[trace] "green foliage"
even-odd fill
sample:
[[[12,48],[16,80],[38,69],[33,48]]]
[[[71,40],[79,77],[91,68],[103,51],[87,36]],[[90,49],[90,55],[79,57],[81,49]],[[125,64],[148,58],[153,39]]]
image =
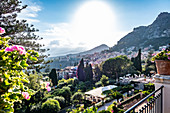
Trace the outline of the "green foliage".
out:
[[[61,89],[55,89],[52,93],[52,95],[56,96],[60,96],[64,97],[66,102],[65,103],[67,102],[70,103],[70,99],[72,95],[72,92],[71,92],[69,87],[64,87]]]
[[[142,93],[144,97],[150,94],[150,92],[148,91],[143,91]]]
[[[146,100],[149,102],[155,97],[151,96]]]
[[[92,68],[91,64],[88,64],[87,62],[85,69],[84,67],[86,81],[91,81],[92,83],[93,79],[93,75]]]
[[[42,104],[41,109],[42,109],[42,113],[49,113],[47,112],[52,113],[56,113],[61,109],[60,106],[59,102],[58,101],[53,99],[50,99],[48,100]]]
[[[107,75],[102,75],[102,78],[100,80],[103,86],[104,86],[108,85],[109,81],[108,82],[108,77],[105,76]]]
[[[137,94],[139,91],[140,90],[134,90],[134,94]]]
[[[149,91],[150,93],[154,91],[155,89],[155,85],[152,83],[147,83],[149,84],[144,84],[144,89],[145,91]]]
[[[102,110],[102,111],[97,112],[99,113],[112,113],[110,111],[106,110]]]
[[[70,98],[73,100],[79,100],[79,104],[82,98],[83,100],[83,93],[79,92],[77,92]]]
[[[97,108],[95,107],[91,107],[93,108],[88,109],[90,108],[84,110],[83,113],[97,113]]]
[[[120,92],[116,91],[115,91],[112,96],[113,96],[113,98],[117,99],[117,102],[119,102],[119,99],[122,98],[123,98],[123,96]]]
[[[38,103],[33,105],[32,104],[29,112],[30,113],[41,113],[41,102]]]
[[[60,96],[55,96],[53,99],[57,100],[60,104],[61,108],[64,108],[65,106],[65,98]]]
[[[7,44],[10,38],[6,38],[0,37],[1,44],[0,45],[1,48],[0,53],[0,92],[0,109],[3,113],[3,111],[7,113],[10,112],[14,112],[13,106],[14,102],[20,101],[20,103],[22,99],[24,99],[21,92],[28,92],[30,96],[34,94],[34,91],[23,84],[25,83],[29,83],[29,81],[26,74],[23,71],[23,69],[27,69],[28,65],[27,63],[28,59],[33,62],[35,62],[36,58],[38,55],[38,53],[32,50],[28,50],[26,54],[21,54],[17,51],[15,50],[11,52],[5,52],[5,48],[9,47],[8,46],[8,44]]]
[[[132,62],[126,57],[128,56],[119,55],[121,56],[119,56],[112,58],[109,59],[105,61],[102,65],[102,72],[108,76],[112,77],[113,78],[117,77],[115,78],[117,78],[121,75],[128,73],[134,72],[133,65],[132,67]],[[115,76],[112,75],[117,75]]]
[[[95,83],[95,86],[98,87],[102,86],[102,82],[100,81],[99,81]]]
[[[170,61],[170,50],[169,49],[165,49],[167,50],[164,50],[152,57],[152,61],[159,60],[166,60]]]
[[[36,73],[34,74],[29,74],[28,79],[30,82],[26,84],[28,87],[34,90],[39,90],[40,86],[40,82],[39,81],[42,77],[43,76]]]
[[[138,71],[142,72],[141,58],[141,49],[139,49],[138,54],[136,57],[131,59],[131,61],[132,61],[134,66]]]

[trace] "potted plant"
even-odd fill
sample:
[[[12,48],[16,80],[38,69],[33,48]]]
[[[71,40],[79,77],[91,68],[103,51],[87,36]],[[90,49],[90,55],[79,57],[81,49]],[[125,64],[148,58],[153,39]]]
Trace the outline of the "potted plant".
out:
[[[157,54],[153,54],[152,61],[155,61],[156,63],[157,73],[161,75],[170,75],[170,47],[168,48],[163,50],[159,53]]]

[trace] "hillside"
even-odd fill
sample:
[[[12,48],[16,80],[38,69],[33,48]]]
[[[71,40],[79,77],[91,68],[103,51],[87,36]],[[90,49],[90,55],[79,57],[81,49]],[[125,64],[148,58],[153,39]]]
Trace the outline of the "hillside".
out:
[[[81,55],[79,56],[90,54],[92,54],[96,52],[100,52],[104,50],[108,50],[109,48],[106,44],[102,44],[92,49],[82,52],[75,54],[70,54],[66,56],[74,56]]]
[[[81,60],[81,56],[83,55],[92,54],[96,52],[100,52],[104,50],[108,50],[109,48],[107,45],[103,44],[87,51],[81,52],[82,53],[73,54],[69,54],[65,56],[53,57],[49,57],[48,60],[53,60],[53,62],[48,64],[51,66],[49,67],[50,69],[55,68],[64,68],[68,66],[73,66],[71,65],[79,64],[77,63]],[[43,68],[42,71],[44,71]],[[78,56],[80,57],[77,57]]]
[[[149,46],[152,45],[154,49],[158,49],[159,46],[165,45],[169,43],[170,43],[170,13],[164,12],[162,13],[160,13],[156,19],[151,25],[146,26],[142,26],[132,29],[134,30],[122,38],[118,41],[117,45],[116,45],[111,48],[111,52],[112,51],[120,50],[124,48],[129,48],[135,46],[133,47],[140,48],[144,48]]]

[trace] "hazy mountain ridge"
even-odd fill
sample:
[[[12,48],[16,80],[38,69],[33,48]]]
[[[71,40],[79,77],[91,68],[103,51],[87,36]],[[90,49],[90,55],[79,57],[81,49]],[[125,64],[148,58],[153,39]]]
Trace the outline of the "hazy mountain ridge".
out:
[[[110,48],[105,44],[101,44],[103,45],[100,45],[92,49],[82,52],[75,54],[70,54],[63,56],[53,57],[49,57],[48,60],[54,60],[52,61],[54,62],[50,63],[50,67],[49,67],[50,69],[55,68],[64,68],[68,66],[77,65],[79,61],[80,61],[82,57],[81,57],[82,55],[93,54],[96,52],[100,52],[104,50],[108,50]]]
[[[80,55],[80,56],[88,54],[92,54],[96,52],[100,52],[104,50],[108,50],[109,48],[106,44],[102,44],[98,46],[93,48],[94,49],[92,49],[82,52],[75,54],[69,54],[66,56],[75,56]]]
[[[141,26],[133,29],[133,31],[129,33],[118,41],[117,45],[114,46],[110,49],[113,51],[115,51],[120,50],[125,48],[129,48],[133,46],[138,47],[136,48],[140,48],[149,47],[147,46],[151,45],[156,49],[158,49],[158,47],[169,43],[167,42],[170,42],[170,13],[164,12],[162,13],[160,13],[156,19],[151,25],[145,26]]]

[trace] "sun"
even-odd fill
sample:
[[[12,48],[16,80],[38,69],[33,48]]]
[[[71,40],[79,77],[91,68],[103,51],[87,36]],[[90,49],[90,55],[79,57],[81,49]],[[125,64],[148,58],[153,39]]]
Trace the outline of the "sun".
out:
[[[107,3],[100,1],[90,1],[88,2],[87,2],[80,7],[75,14],[73,19],[72,22],[73,29],[72,30],[72,38],[74,39],[75,43],[83,42],[88,44],[88,48],[94,47],[102,43],[110,45],[113,45],[113,43],[111,43],[111,36],[113,39],[113,32],[115,29],[116,24],[114,12],[113,11]]]

